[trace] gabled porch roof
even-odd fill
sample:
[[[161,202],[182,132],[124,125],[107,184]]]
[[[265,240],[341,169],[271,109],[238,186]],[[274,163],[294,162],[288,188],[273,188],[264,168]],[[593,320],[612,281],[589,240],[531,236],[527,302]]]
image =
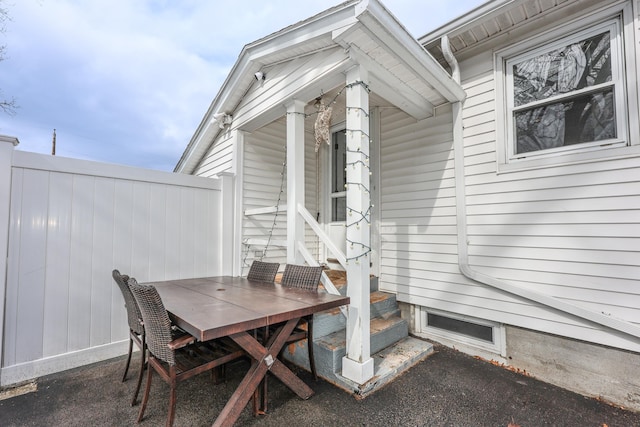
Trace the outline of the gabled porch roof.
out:
[[[344,82],[344,72],[355,64],[360,64],[369,70],[371,78],[370,86],[372,90],[416,119],[422,119],[433,115],[433,107],[464,99],[465,94],[462,89],[438,63],[378,0],[351,0],[249,44],[244,47],[226,80],[207,111],[185,150],[174,171],[188,174],[193,172],[221,130],[213,119],[214,114],[222,112],[233,115],[246,99],[249,92],[256,83],[254,74],[259,71],[268,76],[269,69],[279,64],[319,52],[330,51],[334,54],[335,66],[329,67],[326,73],[308,81],[293,93],[285,90],[273,93],[270,101],[260,112],[259,117],[253,116],[233,117],[232,128],[252,131],[285,114],[283,103],[293,99],[308,101],[316,98],[323,88],[332,87]]]

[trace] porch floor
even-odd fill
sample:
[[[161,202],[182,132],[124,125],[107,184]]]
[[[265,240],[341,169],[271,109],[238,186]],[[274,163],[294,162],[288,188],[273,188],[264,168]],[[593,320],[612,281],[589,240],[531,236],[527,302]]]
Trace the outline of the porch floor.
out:
[[[526,426],[554,425],[577,426],[623,426],[640,425],[640,413],[629,412],[564,390],[435,344],[435,353],[363,400],[354,398],[348,393],[322,380],[315,383],[308,372],[300,370],[299,375],[317,393],[311,399],[303,402],[276,380],[270,381],[268,414],[255,419],[249,407],[244,409],[237,426],[271,426],[294,425],[323,426],[390,426],[441,425],[506,426],[510,424]],[[35,426],[54,425],[77,426],[114,426],[134,425],[138,407],[130,407],[129,402],[135,383],[136,371],[130,372],[128,382],[120,382],[125,357],[120,357],[99,363],[40,378],[35,383],[37,390],[0,401],[0,426]],[[210,425],[239,382],[245,370],[241,363],[238,368],[229,368],[227,383],[216,386],[206,374],[180,384],[175,426],[191,426]],[[167,385],[156,377],[142,427],[161,426],[165,423],[168,392]]]

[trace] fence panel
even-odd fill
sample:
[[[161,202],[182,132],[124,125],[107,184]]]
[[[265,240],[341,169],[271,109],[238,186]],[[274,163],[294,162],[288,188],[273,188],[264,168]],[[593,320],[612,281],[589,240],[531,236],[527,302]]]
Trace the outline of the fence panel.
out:
[[[222,204],[222,179],[197,177],[14,151],[11,174],[11,184],[7,268],[4,308],[5,306],[1,384],[10,384],[44,374],[122,354],[126,351],[127,326],[123,300],[111,277],[111,271],[115,268],[144,282],[183,277],[197,277],[223,274],[221,253],[234,245],[224,241],[218,221],[234,216],[221,210],[234,208]]]

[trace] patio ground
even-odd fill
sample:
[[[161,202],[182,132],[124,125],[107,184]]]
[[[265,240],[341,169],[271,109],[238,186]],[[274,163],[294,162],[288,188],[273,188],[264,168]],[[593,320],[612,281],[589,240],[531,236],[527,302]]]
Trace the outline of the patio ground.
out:
[[[363,400],[357,400],[347,393],[321,380],[316,383],[305,370],[298,375],[317,392],[309,401],[302,401],[275,379],[270,381],[268,414],[255,419],[247,407],[237,422],[241,426],[507,426],[511,423],[522,427],[543,426],[640,426],[640,413],[632,412],[552,386],[534,379],[468,356],[448,348],[436,345],[436,352],[390,384]],[[128,382],[120,382],[125,357],[114,359],[37,379],[37,391],[0,401],[0,426],[121,426],[134,425],[138,407],[129,407],[129,400],[134,387],[136,370],[130,371]],[[210,425],[240,380],[246,368],[241,363],[237,370],[229,369],[227,383],[215,386],[206,374],[179,385],[175,426],[201,426]],[[150,402],[141,427],[162,426],[165,422],[168,391],[167,385],[155,376]]]

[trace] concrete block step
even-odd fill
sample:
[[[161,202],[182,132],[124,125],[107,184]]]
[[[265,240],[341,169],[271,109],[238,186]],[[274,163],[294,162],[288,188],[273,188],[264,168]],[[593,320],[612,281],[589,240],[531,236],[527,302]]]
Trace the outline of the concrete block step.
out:
[[[346,327],[346,319],[339,309],[334,309],[314,314],[314,337],[317,339],[328,335],[343,329]],[[399,316],[399,311],[395,295],[383,292],[377,291],[370,294],[370,319],[381,317],[386,318],[394,316]]]
[[[342,358],[346,353],[346,333],[344,329],[321,337],[317,337],[316,330],[316,321],[314,318],[314,348],[316,367],[319,376],[326,378],[334,378],[337,372],[341,372],[342,364]],[[370,352],[373,354],[408,336],[408,323],[396,315],[385,318],[379,317],[370,320]],[[306,340],[287,346],[283,352],[283,357],[295,364],[309,370],[309,361]]]
[[[363,398],[373,393],[385,385],[391,382],[421,361],[434,354],[434,349],[432,344],[428,342],[414,337],[408,336],[399,341],[372,355],[374,362],[374,374],[372,378],[364,384],[358,384],[342,376],[339,371],[333,376],[325,379],[336,386],[354,394],[358,398]]]

